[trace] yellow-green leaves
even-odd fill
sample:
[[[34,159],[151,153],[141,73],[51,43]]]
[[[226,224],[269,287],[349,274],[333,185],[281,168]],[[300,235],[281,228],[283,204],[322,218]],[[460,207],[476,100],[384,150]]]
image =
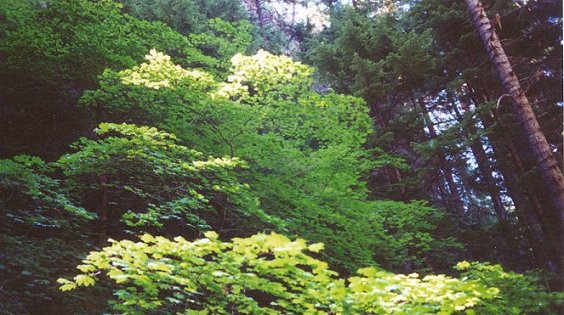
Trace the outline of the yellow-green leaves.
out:
[[[183,86],[189,86],[195,89],[205,89],[209,88],[215,84],[214,78],[207,73],[199,70],[186,70],[179,66],[172,63],[171,58],[167,55],[152,49],[145,58],[147,62],[133,68],[122,71],[118,74],[121,78],[123,84],[127,85],[131,84],[136,85],[142,85],[152,89],[168,88],[172,89],[179,88]]]
[[[151,243],[155,241],[155,238],[151,235],[147,233],[143,234],[143,235],[139,237],[141,241],[145,242],[146,243]]]
[[[471,263],[467,261],[463,261],[458,263],[457,264],[455,268],[459,270],[467,270],[469,267],[470,269]]]
[[[77,269],[84,273],[92,272],[96,270],[96,268],[94,266],[90,265],[80,265],[76,267],[78,268]]]
[[[499,296],[499,290],[472,279],[457,279],[442,275],[421,277],[417,274],[404,275],[391,273],[372,267],[360,269],[358,275],[346,279],[337,279],[337,274],[329,269],[327,263],[307,255],[305,251],[318,252],[324,248],[322,243],[308,245],[304,239],[293,240],[278,233],[259,234],[246,238],[236,238],[229,242],[219,241],[217,232],[205,232],[206,238],[190,242],[180,236],[172,240],[147,234],[140,236],[141,242],[123,241],[113,241],[111,245],[98,252],[92,252],[79,268],[82,272],[71,280],[59,279],[60,289],[66,291],[95,284],[94,270],[106,275],[119,286],[115,293],[120,301],[115,309],[128,313],[164,310],[173,305],[179,310],[189,313],[228,314],[235,312],[242,314],[406,314],[450,314],[488,305],[486,302]]]
[[[281,310],[296,314],[313,314],[325,309],[336,307],[326,290],[332,283],[335,273],[327,269],[327,264],[303,253],[308,247],[304,239],[292,240],[280,234],[258,234],[249,238],[234,239],[232,243],[224,243],[218,240],[217,232],[205,232],[206,238],[190,242],[181,237],[171,240],[146,234],[140,236],[141,242],[116,241],[101,251],[91,253],[79,268],[83,273],[74,277],[72,281],[60,279],[61,290],[71,290],[79,286],[94,285],[93,270],[99,270],[117,284],[126,288],[117,290],[115,294],[121,301],[119,309],[128,313],[153,310],[173,304],[181,304],[187,312],[205,310],[212,314],[228,314],[227,304],[242,314],[276,314]],[[320,244],[313,244],[313,249],[321,250]]]
[[[267,222],[279,227],[293,225],[293,232],[328,245],[326,253],[332,260],[348,267],[372,263],[373,249],[356,230],[371,236],[375,234],[370,226],[357,227],[356,218],[364,207],[360,202],[368,192],[361,180],[373,167],[370,154],[362,147],[372,128],[367,106],[360,98],[332,93],[324,94],[316,92],[312,87],[312,68],[284,56],[277,56],[261,50],[253,56],[236,55],[226,81],[207,82],[209,76],[195,77],[201,70],[179,66],[161,53],[153,50],[144,64],[120,72],[108,71],[101,76],[100,89],[87,92],[82,100],[85,105],[108,112],[114,121],[130,121],[159,127],[206,155],[217,157],[206,161],[202,159],[180,165],[186,171],[210,169],[220,165],[222,170],[234,168],[241,170],[243,160],[248,167],[241,171],[249,183],[254,195],[261,199],[261,207],[284,219],[286,223],[265,215],[249,204],[257,201],[248,194],[242,194],[235,189],[246,190],[238,185],[220,185],[215,187],[241,197],[247,207],[242,213],[256,215],[260,222]],[[156,226],[162,223],[157,214],[163,212],[157,203],[151,201],[146,212],[139,214],[137,209],[127,209],[124,219],[133,227],[149,222]],[[210,221],[200,222],[191,217],[189,224],[200,231],[215,226]],[[309,231],[307,216],[315,217],[321,223],[313,230]],[[184,201],[166,204],[166,208],[194,207]],[[135,193],[144,198],[135,185],[127,185]],[[157,169],[160,174],[168,172],[167,166],[163,165]],[[258,225],[247,218],[243,222]],[[343,227],[335,232],[333,226]],[[234,157],[241,157],[235,164]],[[227,155],[232,159],[220,159]]]
[[[418,274],[398,275],[370,268],[358,270],[361,277],[353,277],[349,278],[352,293],[351,297],[353,301],[352,307],[361,313],[378,314],[450,314],[471,308],[483,301],[491,299],[496,296],[495,292],[490,292],[484,285],[474,281],[466,281],[448,277],[443,275],[433,276],[427,276],[421,279]]]
[[[77,285],[73,282],[63,278],[60,278],[56,280],[58,281],[57,282],[63,285],[58,288],[63,292],[73,290],[73,289],[77,288]]]
[[[322,243],[316,243],[308,246],[308,250],[313,252],[316,253],[317,253],[324,249],[324,244]]]
[[[235,55],[231,60],[233,66],[231,70],[232,74],[228,76],[228,82],[222,85],[217,94],[220,96],[228,98],[236,98],[243,102],[262,102],[266,104],[269,99],[284,98],[287,100],[297,100],[300,95],[308,91],[313,81],[312,76],[313,72],[313,68],[294,61],[287,57],[274,55],[260,49],[254,56],[245,56],[241,54]]]
[[[74,277],[74,281],[77,286],[92,286],[96,283],[95,279],[88,275],[82,274],[81,274]]]
[[[76,284],[72,283],[67,283],[69,284],[65,284],[60,287],[60,290],[63,291],[63,292],[72,290],[76,288],[77,287]]]
[[[214,239],[218,239],[219,235],[216,232],[212,231],[208,231],[203,234],[207,237],[205,238],[216,240]]]

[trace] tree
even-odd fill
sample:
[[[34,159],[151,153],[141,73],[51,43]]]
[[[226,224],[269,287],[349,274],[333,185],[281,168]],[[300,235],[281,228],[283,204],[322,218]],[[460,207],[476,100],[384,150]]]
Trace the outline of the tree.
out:
[[[74,144],[73,152],[65,155],[55,162],[47,163],[36,157],[17,156],[9,160],[0,160],[0,236],[3,243],[1,276],[4,290],[11,293],[0,297],[3,311],[23,313],[36,311],[67,312],[71,308],[83,308],[102,313],[104,306],[72,297],[62,299],[52,291],[53,271],[69,270],[69,261],[78,259],[108,237],[123,238],[132,233],[148,232],[193,238],[210,229],[215,229],[223,235],[236,235],[249,234],[276,226],[283,230],[281,221],[264,213],[248,186],[239,180],[240,170],[246,166],[236,158],[213,158],[177,144],[174,136],[154,128],[104,123],[95,130],[96,141],[84,138]],[[103,289],[88,293],[90,297],[105,293]]]
[[[428,268],[422,261],[430,251],[426,249],[421,251],[413,247],[417,238],[403,237],[410,234],[397,233],[393,223],[384,228],[378,215],[393,209],[403,218],[416,213],[419,221],[429,220],[430,226],[417,225],[409,229],[416,233],[429,233],[427,239],[452,248],[458,247],[448,237],[438,233],[436,227],[442,219],[442,211],[417,203],[388,203],[366,202],[366,190],[360,179],[375,164],[388,164],[388,157],[383,156],[370,163],[369,154],[362,148],[370,128],[366,107],[360,99],[335,93],[321,94],[311,90],[313,69],[290,59],[261,51],[252,56],[235,55],[227,82],[218,82],[207,73],[196,69],[185,69],[175,65],[169,57],[154,51],[147,58],[147,62],[136,67],[118,72],[106,71],[101,77],[100,90],[86,92],[82,100],[83,104],[111,121],[155,125],[177,135],[180,140],[199,151],[216,156],[227,155],[240,158],[249,166],[242,172],[267,213],[286,220],[286,231],[330,244],[326,253],[327,259],[341,270],[350,272],[362,264],[371,264],[374,260],[393,270]],[[434,259],[437,265],[449,265],[440,259]],[[408,263],[391,257],[407,257]],[[373,252],[390,252],[387,257]],[[356,239],[353,235],[366,235]],[[318,222],[312,226],[306,222]]]
[[[208,31],[208,20],[219,18],[225,22],[238,23],[247,19],[247,15],[241,1],[235,0],[215,0],[211,1],[195,0],[159,0],[155,1],[123,0],[118,0],[123,6],[122,11],[135,17],[142,20],[155,21],[159,21],[164,23],[182,35],[199,34]]]
[[[497,199],[491,182],[486,189],[487,168],[491,170],[506,209],[516,209],[508,212],[508,225],[498,225],[491,215],[492,211],[477,204],[469,205],[467,216],[492,233],[491,239],[497,249],[507,248],[491,256],[492,250],[471,248],[479,242],[468,241],[470,251],[480,259],[498,259],[517,268],[538,266],[552,271],[556,269],[559,241],[558,215],[550,201],[548,190],[539,172],[524,135],[509,107],[510,98],[504,97],[498,106],[496,101],[504,92],[493,67],[486,61],[488,57],[480,38],[468,22],[468,13],[463,2],[444,0],[420,1],[409,10],[406,29],[415,29],[419,33],[432,31],[434,41],[432,52],[436,59],[439,71],[428,78],[430,93],[437,99],[428,105],[445,109],[439,113],[459,120],[459,124],[449,126],[450,130],[442,135],[453,134],[459,148],[455,154],[465,156],[469,144],[473,157],[465,171],[460,172],[464,190],[485,205],[490,202],[482,196],[489,194],[493,200]],[[532,3],[521,8],[511,2],[499,1],[488,5],[493,17],[498,13],[502,29],[497,28],[510,60],[515,64],[514,70],[519,77],[538,118],[539,122],[551,148],[562,152],[561,124],[562,111],[558,104],[562,101],[561,47],[560,43],[561,25],[561,4],[552,1]],[[485,150],[487,160],[479,158],[481,149]],[[452,140],[438,144],[444,149]],[[481,139],[482,145],[476,145],[472,139]],[[502,235],[507,235],[503,245],[499,240]],[[478,164],[477,170],[472,170],[474,162]],[[531,254],[522,256],[525,251]]]
[[[472,22],[479,33],[486,50],[491,61],[494,65],[508,97],[512,99],[513,108],[519,122],[525,133],[530,147],[533,152],[540,171],[552,198],[552,202],[558,213],[558,217],[560,221],[560,234],[561,240],[564,239],[564,177],[541,130],[531,106],[515,74],[507,57],[495,30],[487,16],[485,11],[481,4],[478,0],[464,0],[471,17]],[[561,268],[564,268],[564,243],[560,241],[561,245],[559,255]]]
[[[420,33],[405,30],[400,19],[391,13],[364,12],[345,8],[333,12],[331,27],[319,36],[308,55],[308,60],[318,67],[323,79],[335,90],[342,93],[350,93],[363,98],[370,108],[370,113],[375,123],[373,132],[368,143],[404,160],[403,166],[397,164],[374,170],[370,183],[374,196],[385,198],[393,198],[405,201],[418,198],[428,198],[442,202],[442,206],[447,208],[454,213],[462,213],[463,206],[455,179],[455,170],[451,162],[454,158],[445,153],[443,148],[429,152],[433,155],[421,159],[420,154],[413,152],[414,144],[424,143],[431,144],[438,133],[430,117],[427,107],[422,107],[414,99],[424,96],[426,76],[434,73],[436,60],[430,53],[432,40],[431,34],[426,31]],[[423,170],[422,165],[428,166],[431,162],[439,165],[431,171]],[[438,188],[442,192],[438,199],[435,193],[430,197],[428,191]],[[427,136],[425,128],[432,127]]]
[[[202,18],[205,23],[200,32],[184,36],[159,21],[145,21],[121,12],[121,4],[109,0],[99,1],[81,0],[77,1],[63,0],[52,0],[45,6],[35,5],[33,1],[17,1],[9,0],[0,2],[0,12],[2,19],[0,51],[3,56],[0,60],[0,94],[2,115],[8,122],[0,127],[5,136],[0,139],[0,143],[4,149],[0,154],[6,157],[23,152],[53,159],[60,155],[71,142],[92,128],[88,124],[88,117],[82,114],[76,105],[83,91],[97,88],[97,77],[106,69],[121,70],[137,64],[152,48],[167,53],[178,63],[206,69],[216,75],[224,74],[230,66],[229,60],[234,54],[246,51],[252,40],[249,32],[252,27],[248,21],[243,20],[232,23],[216,18],[210,20]],[[17,128],[31,119],[39,122],[23,129]],[[202,10],[206,7],[205,3],[201,3]]]

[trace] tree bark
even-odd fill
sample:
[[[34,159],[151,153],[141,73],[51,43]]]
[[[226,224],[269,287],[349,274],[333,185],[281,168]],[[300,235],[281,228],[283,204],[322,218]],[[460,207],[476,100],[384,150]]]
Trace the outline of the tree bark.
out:
[[[561,270],[564,269],[564,178],[555,158],[537,121],[532,108],[515,74],[498,37],[488,18],[484,9],[479,0],[464,0],[466,6],[471,16],[471,19],[480,36],[488,54],[489,58],[494,65],[499,78],[501,81],[506,94],[512,98],[513,108],[517,118],[527,137],[528,143],[533,153],[540,172],[550,193],[552,202],[558,214],[560,225],[560,236],[561,240],[559,257]]]

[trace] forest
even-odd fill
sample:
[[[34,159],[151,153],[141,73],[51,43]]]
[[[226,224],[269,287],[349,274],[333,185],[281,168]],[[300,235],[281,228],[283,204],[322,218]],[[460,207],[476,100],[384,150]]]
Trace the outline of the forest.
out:
[[[564,309],[563,46],[563,3],[558,0],[0,0],[0,314],[560,314]]]

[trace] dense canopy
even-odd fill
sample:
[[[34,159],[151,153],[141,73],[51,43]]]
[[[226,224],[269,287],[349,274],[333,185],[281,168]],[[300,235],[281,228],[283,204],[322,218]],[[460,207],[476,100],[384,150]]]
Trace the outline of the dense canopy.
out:
[[[172,0],[2,0],[0,12],[0,313],[13,314],[472,314],[558,314],[562,308],[564,277],[564,208],[563,145],[562,1],[416,0],[394,1]]]

